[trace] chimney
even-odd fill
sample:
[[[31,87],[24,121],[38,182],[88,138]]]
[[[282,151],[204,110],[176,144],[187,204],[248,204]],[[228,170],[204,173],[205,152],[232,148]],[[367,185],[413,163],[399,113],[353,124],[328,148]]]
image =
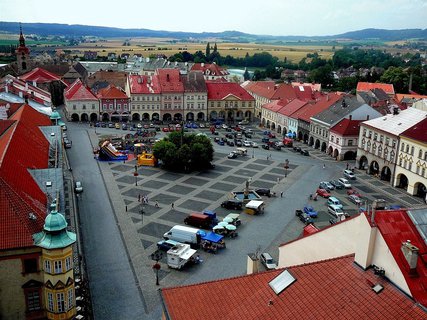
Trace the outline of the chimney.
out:
[[[418,258],[418,254],[419,250],[416,246],[412,245],[410,240],[406,240],[408,241],[402,243],[401,250],[405,258],[408,263],[410,271],[410,273],[416,273],[416,270]]]
[[[248,253],[247,266],[247,274],[251,274],[256,273],[259,271],[259,258],[258,253],[250,253],[249,255]]]
[[[168,73],[166,78],[168,79],[166,79],[168,83],[170,80],[169,74]]]
[[[399,108],[398,107],[394,107],[393,110],[393,115],[398,115],[399,113]]]
[[[344,98],[341,103],[341,106],[344,108],[348,107],[347,106]]]
[[[205,64],[203,63],[201,63],[201,67],[204,67]]]
[[[350,113],[349,118],[350,122],[352,119],[352,115]]]

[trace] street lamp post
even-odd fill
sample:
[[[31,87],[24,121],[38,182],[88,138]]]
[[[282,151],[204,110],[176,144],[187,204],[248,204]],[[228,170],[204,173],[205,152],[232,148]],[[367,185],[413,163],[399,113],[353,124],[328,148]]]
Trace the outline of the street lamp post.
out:
[[[159,270],[161,269],[161,265],[157,262],[163,258],[163,255],[161,251],[158,250],[151,254],[152,261],[153,260],[157,261],[156,262],[152,267],[156,274],[156,285],[159,285]]]
[[[136,164],[135,166],[135,170],[133,174],[135,178],[135,186],[137,186],[137,178],[139,174],[138,175],[137,168],[138,168]]]
[[[286,159],[284,165],[285,173],[285,177],[287,177],[287,171],[289,167],[289,161],[290,160]]]

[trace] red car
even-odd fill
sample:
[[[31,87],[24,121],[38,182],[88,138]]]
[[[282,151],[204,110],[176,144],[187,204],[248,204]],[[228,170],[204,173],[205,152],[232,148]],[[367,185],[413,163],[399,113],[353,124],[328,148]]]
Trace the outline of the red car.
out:
[[[347,191],[347,195],[354,195],[360,198],[362,198],[362,195],[357,191],[353,189],[348,189]]]
[[[165,132],[169,132],[169,128],[168,127],[164,127],[163,129],[162,127],[162,131]]]
[[[316,192],[319,196],[326,198],[329,198],[331,195],[327,190],[323,189],[317,189]]]

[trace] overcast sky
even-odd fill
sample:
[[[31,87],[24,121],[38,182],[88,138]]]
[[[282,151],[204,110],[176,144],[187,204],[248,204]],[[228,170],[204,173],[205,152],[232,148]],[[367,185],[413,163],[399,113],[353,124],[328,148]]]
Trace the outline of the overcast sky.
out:
[[[254,34],[285,35],[331,35],[368,28],[395,29],[418,28],[427,29],[427,0],[262,0],[215,0],[211,1],[191,0],[165,0],[159,1],[127,0],[114,2],[94,0],[0,0],[0,21],[33,22],[76,24],[128,28],[143,28],[157,30],[200,32],[219,32],[229,30],[234,30]]]

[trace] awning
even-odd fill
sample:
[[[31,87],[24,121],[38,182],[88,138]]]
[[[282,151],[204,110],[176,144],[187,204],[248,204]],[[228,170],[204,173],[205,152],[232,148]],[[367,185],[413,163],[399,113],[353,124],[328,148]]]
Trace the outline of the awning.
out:
[[[223,238],[223,236],[221,235],[219,235],[213,232],[209,232],[205,237],[202,237],[202,240],[204,240],[216,243],[220,242]]]

